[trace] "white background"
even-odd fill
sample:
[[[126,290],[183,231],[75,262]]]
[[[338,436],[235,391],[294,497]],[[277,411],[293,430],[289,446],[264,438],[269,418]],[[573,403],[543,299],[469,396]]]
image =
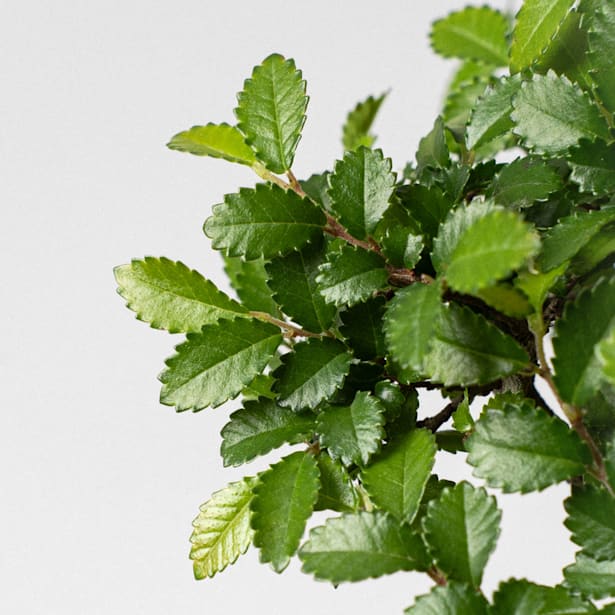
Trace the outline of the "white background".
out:
[[[335,589],[301,574],[295,561],[281,577],[260,564],[252,551],[214,580],[194,582],[188,556],[191,519],[210,494],[243,474],[262,470],[265,462],[239,469],[223,469],[218,453],[220,429],[234,405],[181,416],[158,404],[157,374],[178,340],[136,321],[115,292],[112,267],[147,254],[182,260],[225,288],[219,259],[200,230],[211,206],[240,185],[251,186],[255,180],[247,169],[169,151],[163,146],[171,135],[196,123],[232,121],[236,94],[253,66],[274,50],[295,58],[309,84],[309,116],[296,159],[296,173],[302,177],[329,167],[340,154],[340,128],[347,111],[361,98],[393,88],[377,122],[378,144],[399,170],[414,154],[419,138],[431,129],[452,63],[437,58],[428,48],[427,33],[431,20],[463,5],[463,1],[312,2],[128,1],[5,1],[0,9],[0,165],[2,317],[0,321],[0,381],[2,393],[0,436],[0,612],[30,615],[220,613],[288,614],[399,613],[430,586],[427,578],[413,572]],[[550,583],[561,579],[561,566],[572,561],[573,548],[561,526],[564,486],[533,496],[499,496],[505,517],[499,548],[487,567],[484,586],[488,595],[500,580],[514,576]],[[450,478],[469,476],[458,455],[438,464],[441,474]]]

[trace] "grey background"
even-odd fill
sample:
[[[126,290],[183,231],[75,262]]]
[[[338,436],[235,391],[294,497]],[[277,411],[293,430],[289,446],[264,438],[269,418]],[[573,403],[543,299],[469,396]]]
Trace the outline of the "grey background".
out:
[[[195,583],[187,556],[191,521],[203,501],[228,482],[266,467],[266,460],[241,469],[223,469],[218,455],[219,431],[235,404],[202,413],[178,415],[158,403],[157,374],[179,339],[136,322],[116,293],[111,267],[144,255],[165,255],[194,267],[226,289],[220,262],[200,230],[204,218],[225,193],[256,182],[248,169],[168,151],[163,145],[171,135],[194,124],[233,120],[234,97],[253,66],[274,50],[295,58],[307,79],[311,103],[295,166],[299,177],[324,169],[340,156],[340,127],[346,113],[359,99],[393,88],[377,122],[378,144],[400,169],[414,154],[419,138],[430,129],[454,63],[440,60],[428,49],[428,23],[464,1],[313,2],[131,1],[5,1],[0,8],[0,170],[2,297],[0,364],[2,407],[0,418],[0,612],[19,614],[80,614],[257,613],[280,614],[399,613],[430,586],[426,578],[413,572],[335,589],[301,574],[296,562],[280,577],[261,564],[253,550],[216,579]],[[489,594],[500,580],[516,575],[547,583],[559,581],[561,566],[572,560],[572,548],[561,525],[563,486],[530,496],[498,496],[505,515],[500,545],[485,574],[485,589]],[[470,475],[458,458],[443,454],[437,469],[451,479]]]

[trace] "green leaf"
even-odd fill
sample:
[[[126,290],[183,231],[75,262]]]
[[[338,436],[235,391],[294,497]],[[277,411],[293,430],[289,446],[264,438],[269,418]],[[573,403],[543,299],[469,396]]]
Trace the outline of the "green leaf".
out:
[[[142,260],[133,260],[130,264],[116,267],[114,271],[119,293],[127,302],[127,307],[135,312],[138,319],[149,323],[154,328],[167,330],[172,333],[183,332],[200,331],[203,325],[214,323],[221,319],[234,318],[247,312],[245,308],[218,290],[214,284],[180,262],[174,262],[165,258],[146,257]]]
[[[463,399],[454,412],[452,416],[453,426],[457,431],[464,433],[470,432],[473,430],[475,422],[471,414],[468,393],[466,388]]]
[[[341,512],[355,512],[358,506],[359,502],[357,493],[346,470],[339,461],[335,461],[325,452],[321,452],[317,457],[317,461],[320,474],[320,481],[321,485],[318,500],[315,506],[315,510],[331,510]]]
[[[599,110],[586,93],[566,78],[550,72],[545,75],[534,75],[531,81],[524,82],[520,90],[514,97],[512,118],[515,124],[514,132],[520,136],[527,147],[539,153],[554,155],[564,153],[584,138],[593,141],[597,138],[609,140],[609,129]]]
[[[385,299],[381,297],[376,297],[363,303],[358,304],[342,312],[341,317],[342,324],[340,328],[340,332],[348,342],[349,346],[353,348],[354,354],[357,358],[365,360],[372,360],[385,355],[386,350],[385,346],[382,320],[384,313]]]
[[[381,440],[384,434],[383,428],[385,408],[379,400],[368,393],[362,391],[357,393],[350,406],[327,406],[318,416],[316,432],[320,434],[320,440],[322,447],[327,448],[332,457],[341,459],[345,465],[355,464],[365,466],[369,461],[371,456],[379,450]]]
[[[319,286],[319,290],[325,300],[338,306],[350,306],[367,300],[379,290],[387,286],[388,276],[384,260],[377,253],[346,245],[338,251],[330,251],[327,258],[327,262],[320,266],[320,273],[316,279]]]
[[[423,360],[429,350],[441,308],[440,287],[435,283],[429,285],[413,284],[397,292],[395,296],[388,305],[384,322],[385,339],[392,358],[404,369],[411,369],[421,373],[423,369]]]
[[[416,156],[419,173],[422,168],[428,167],[439,168],[449,167],[450,163],[449,149],[446,142],[445,127],[442,117],[438,117],[435,122],[431,132],[420,140]]]
[[[515,373],[528,365],[529,359],[524,349],[511,337],[505,334],[481,316],[464,307],[452,303],[443,308],[432,339],[430,351],[425,358],[425,368],[434,382],[440,382],[446,386],[467,386],[471,384],[484,384]]]
[[[511,72],[518,72],[531,66],[541,55],[550,43],[575,0],[525,0],[522,7],[517,16],[512,38],[510,64]]]
[[[477,220],[463,233],[450,257],[449,265],[441,264],[450,287],[462,293],[473,293],[506,276],[521,265],[539,249],[539,237],[515,212],[495,210]]]
[[[313,574],[318,579],[328,580],[335,584],[349,581],[353,582],[381,576],[403,570],[424,570],[428,565],[424,547],[419,535],[412,532],[410,528],[382,512],[363,512],[355,514],[347,514],[338,518],[328,519],[325,524],[311,530],[308,541],[300,548],[299,556],[303,563],[303,572]]]
[[[230,415],[230,420],[220,432],[223,439],[220,452],[225,466],[234,465],[240,465],[287,443],[293,444],[307,440],[315,429],[315,418],[313,414],[299,414],[281,406],[271,399],[262,398],[255,401],[247,401],[242,409],[236,411]]]
[[[276,395],[272,390],[272,388],[274,381],[273,377],[268,374],[259,374],[242,390],[241,394],[244,402],[247,401],[254,401],[262,397],[269,399],[274,399]],[[270,367],[272,363],[278,359],[276,357],[269,363]]]
[[[401,200],[402,204],[409,212],[413,220],[418,224],[425,239],[434,237],[437,234],[440,223],[444,221],[448,213],[453,205],[453,201],[445,195],[439,187],[429,187],[419,184],[401,186],[397,193]]]
[[[537,264],[541,271],[546,272],[558,267],[575,256],[580,250],[594,238],[601,228],[615,219],[615,206],[598,211],[578,212],[573,215],[560,219],[556,225],[544,234],[542,248],[537,260]]]
[[[238,96],[238,107],[234,110],[239,121],[238,127],[246,136],[246,142],[254,148],[258,156],[269,170],[275,173],[282,173],[291,168],[295,152],[304,122],[308,99],[306,95],[306,83],[302,78],[301,71],[297,70],[292,59],[286,60],[278,54],[272,54],[253,70],[252,77],[244,82],[244,89]]]
[[[372,234],[388,207],[395,183],[395,174],[391,171],[392,163],[389,158],[384,158],[382,150],[371,150],[362,146],[355,151],[346,152],[343,159],[336,162],[334,173],[329,176],[331,207],[333,212],[350,234],[359,239],[363,239],[368,235]]]
[[[602,139],[593,143],[582,140],[577,148],[572,151],[568,159],[571,170],[570,179],[579,185],[580,191],[591,193],[597,196],[607,196],[615,192],[615,145],[607,145]]]
[[[603,278],[591,289],[587,289],[578,296],[575,302],[568,304],[562,317],[557,322],[555,330],[556,336],[553,342],[555,356],[552,362],[555,370],[554,380],[563,400],[576,405],[582,406],[590,399],[599,387],[603,377],[600,362],[594,348],[605,338],[610,335],[615,325],[615,278],[608,279]]]
[[[597,352],[598,358],[602,367],[602,371],[603,377],[613,385],[615,385],[615,328],[612,328],[611,332],[601,341],[597,347]]]
[[[615,499],[605,490],[587,486],[583,488],[573,488],[572,496],[565,501],[565,507],[568,514],[565,524],[572,534],[571,539],[574,543],[582,547],[583,553],[597,560],[615,560]]]
[[[425,487],[435,460],[436,449],[435,438],[431,432],[423,429],[416,429],[389,442],[382,451],[363,471],[361,475],[363,484],[373,502],[380,508],[391,514],[402,522],[411,523],[417,513]]]
[[[194,126],[188,130],[179,133],[172,137],[167,145],[169,149],[190,153],[196,155],[224,159],[231,162],[252,166],[256,161],[256,155],[250,146],[246,144],[243,134],[237,128],[224,123],[218,125],[210,123],[204,126]]]
[[[505,66],[508,62],[508,48],[506,38],[509,26],[507,19],[500,12],[486,7],[468,7],[460,11],[451,13],[446,17],[435,22],[432,27],[431,36],[432,46],[436,52],[445,57],[456,57],[462,59],[472,59],[499,66]]]
[[[495,546],[499,532],[501,515],[494,497],[488,495],[484,489],[477,489],[465,481],[456,485],[455,489],[445,489],[440,497],[429,504],[426,516],[423,521],[424,535],[425,540],[438,568],[454,579],[466,582],[475,587],[480,587],[484,568]]]
[[[299,411],[305,408],[314,408],[322,401],[333,395],[335,391],[341,387],[350,367],[352,356],[345,345],[338,341],[326,338],[320,339],[313,338],[306,341],[295,344],[292,352],[282,356],[282,364],[273,374],[277,381],[274,386],[280,405],[291,408],[295,411]]]
[[[519,319],[525,318],[532,310],[530,303],[524,294],[511,285],[506,282],[482,288],[477,292],[477,296],[483,300],[488,305],[508,316]]]
[[[533,157],[519,158],[505,166],[498,174],[491,185],[489,193],[496,203],[513,208],[522,208],[531,206],[537,201],[544,201],[553,193],[562,188],[563,183],[560,175],[555,168],[542,159]]]
[[[271,291],[267,285],[266,261],[262,258],[247,261],[240,257],[232,257],[226,256],[224,259],[226,272],[230,279],[231,284],[245,308],[251,310],[265,312],[275,316],[280,316],[279,310],[271,295]]]
[[[331,202],[328,194],[329,186],[329,181],[330,171],[312,175],[306,180],[300,180],[301,187],[311,200],[321,207],[326,211],[331,211]]]
[[[250,502],[252,498],[252,490],[256,482],[255,478],[246,478],[231,484],[212,495],[211,499],[200,506],[200,512],[193,522],[193,530],[190,540],[192,544],[190,553],[195,578],[200,580],[222,571],[248,549],[252,539],[252,531],[250,525]]]
[[[189,333],[185,342],[176,347],[176,354],[166,361],[167,368],[159,377],[163,385],[161,393],[161,403],[175,406],[178,412],[190,409],[197,411],[210,406],[215,407],[234,397],[261,372],[274,354],[282,339],[279,329],[269,324],[255,320],[241,318],[204,326],[200,333]]]
[[[586,556],[582,553],[577,553],[575,563],[565,568],[564,569],[564,576],[568,585],[574,590],[590,598],[599,599],[615,595],[615,561],[598,561]]]
[[[521,290],[527,297],[534,311],[541,314],[543,305],[549,291],[560,277],[565,272],[566,266],[565,264],[546,273],[536,273],[528,271],[524,271],[520,272],[514,282],[515,286]]]
[[[592,604],[577,596],[573,596],[563,586],[549,587],[522,580],[512,579],[501,584],[495,594],[492,615],[526,615],[530,614],[551,615],[583,615],[597,612]]]
[[[443,586],[435,586],[429,594],[420,596],[416,599],[415,604],[404,611],[405,615],[489,615],[489,605],[483,596],[467,585],[452,581]]]
[[[510,118],[513,109],[512,104],[512,98],[519,90],[521,86],[521,80],[519,76],[502,77],[493,85],[488,87],[473,107],[466,130],[466,142],[469,149],[474,150],[487,144],[507,133],[515,126]]]
[[[468,463],[474,467],[474,475],[487,481],[488,485],[501,488],[505,492],[526,492],[543,489],[548,486],[582,473],[586,464],[590,463],[591,457],[587,448],[577,435],[563,421],[525,403],[520,404],[510,403],[503,409],[487,408],[475,425],[474,433],[466,440],[466,447],[469,452]]]
[[[308,452],[296,452],[284,458],[260,475],[258,484],[254,487],[254,496],[250,505],[252,512],[251,524],[254,531],[254,545],[260,549],[260,560],[264,563],[269,562],[277,573],[281,572],[287,567],[290,560],[297,550],[305,529],[306,522],[312,513],[317,499],[319,486],[319,475],[317,463],[313,455]]]
[[[285,256],[273,260],[265,267],[269,278],[267,284],[273,293],[274,299],[284,312],[296,322],[306,329],[313,332],[320,332],[328,329],[331,325],[336,312],[335,307],[325,301],[318,291],[316,280],[319,270],[324,258],[323,246],[316,244],[306,246],[300,251],[292,252]]]
[[[292,191],[286,191],[275,185],[258,184],[255,189],[241,188],[239,193],[226,195],[224,203],[214,206],[213,215],[206,220],[204,228],[205,234],[212,239],[213,249],[224,250],[228,256],[244,256],[246,260],[256,259],[262,256],[267,259],[301,248],[305,244],[318,238],[325,223],[325,217],[322,211],[312,204],[308,199],[302,198]]]
[[[370,133],[370,129],[382,103],[386,97],[387,93],[383,93],[377,98],[370,96],[365,100],[358,103],[353,110],[349,112],[343,128],[342,142],[345,151],[352,151],[357,149],[361,146],[371,147],[375,141],[375,137]]]
[[[482,77],[478,77],[474,80],[463,84],[455,91],[450,94],[446,99],[443,111],[443,117],[447,128],[450,132],[457,143],[464,143],[466,128],[470,118],[471,114],[481,96],[485,94],[487,88],[491,81]],[[449,140],[449,148],[454,149],[450,139]]]

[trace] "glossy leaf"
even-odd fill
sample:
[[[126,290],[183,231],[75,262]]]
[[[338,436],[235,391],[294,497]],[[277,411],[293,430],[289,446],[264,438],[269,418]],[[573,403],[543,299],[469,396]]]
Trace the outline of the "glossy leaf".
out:
[[[260,551],[261,562],[270,562],[275,572],[282,572],[287,566],[290,560],[297,550],[305,529],[306,522],[312,513],[318,495],[319,483],[319,473],[315,458],[311,453],[297,452],[282,459],[259,477],[259,481],[254,488],[254,496],[250,505],[252,512],[251,525],[254,531],[254,544]]]
[[[420,140],[416,156],[419,171],[425,167],[442,168],[450,166],[450,160],[449,151],[446,140],[446,136],[444,123],[441,117],[437,117],[431,132]]]
[[[402,186],[397,192],[403,205],[411,215],[411,219],[416,222],[427,243],[428,238],[434,237],[438,232],[439,225],[445,220],[454,203],[451,199],[444,195],[443,191],[438,187],[429,187],[419,184]]]
[[[189,333],[185,342],[176,347],[176,354],[166,361],[167,369],[159,376],[163,385],[160,399],[163,404],[175,406],[178,411],[191,409],[195,411],[211,406],[215,407],[236,396],[257,374],[261,373],[274,354],[282,339],[278,328],[255,320],[242,318],[204,326],[200,333]]]
[[[266,261],[262,257],[247,261],[240,257],[228,257],[224,257],[226,273],[229,277],[232,286],[244,307],[250,310],[264,312],[279,317],[280,313],[277,305],[273,299],[267,283]]]
[[[282,173],[291,168],[295,152],[304,122],[308,99],[305,93],[307,84],[302,78],[302,74],[296,68],[293,60],[286,60],[278,54],[272,54],[260,65],[254,68],[251,78],[245,81],[243,90],[238,96],[238,106],[235,111],[239,122],[238,127],[246,136],[246,140],[255,150],[258,156],[269,170],[275,173]]]
[[[599,140],[594,143],[586,141],[581,141],[578,147],[572,151],[568,159],[571,169],[571,180],[578,184],[581,191],[591,193],[598,196],[606,196],[615,192],[615,145],[608,145],[603,141]]]
[[[524,318],[530,314],[532,310],[530,303],[524,294],[508,283],[501,283],[481,288],[476,294],[481,299],[488,305],[508,316],[519,319]]]
[[[371,147],[375,141],[375,137],[369,132],[381,105],[387,94],[384,93],[377,98],[370,96],[365,100],[358,103],[353,110],[349,112],[343,127],[342,140],[344,150],[348,151],[352,151],[357,149],[361,146]]]
[[[415,604],[403,612],[407,615],[489,615],[489,605],[483,596],[467,585],[453,581],[448,583],[444,586],[435,586],[429,594],[420,596],[416,599]]]
[[[613,385],[615,385],[615,327],[613,327],[608,335],[604,337],[597,347],[597,355],[602,368],[602,376]]]
[[[590,598],[599,599],[615,595],[615,561],[597,561],[587,556],[582,553],[578,553],[574,564],[564,568],[564,576],[567,584],[574,590]]]
[[[384,341],[383,320],[385,301],[384,297],[376,297],[363,303],[358,304],[342,312],[340,332],[348,342],[349,346],[353,348],[355,357],[365,360],[372,360],[385,355],[386,350]]]
[[[317,462],[320,474],[320,488],[317,502],[315,506],[315,510],[331,510],[341,512],[356,512],[359,503],[359,499],[356,491],[348,474],[345,469],[339,461],[335,461],[325,452],[321,452],[317,457]]]
[[[483,77],[479,77],[474,80],[463,84],[455,91],[450,94],[446,99],[442,115],[446,126],[458,143],[463,143],[465,136],[466,128],[471,116],[472,111],[481,97],[485,95],[487,88],[491,81]]]

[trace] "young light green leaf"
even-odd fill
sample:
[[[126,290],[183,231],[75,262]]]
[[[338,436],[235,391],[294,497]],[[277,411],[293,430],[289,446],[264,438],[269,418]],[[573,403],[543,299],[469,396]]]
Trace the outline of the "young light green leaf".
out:
[[[232,483],[223,489],[213,494],[210,500],[201,505],[199,514],[193,521],[193,531],[190,540],[192,544],[190,558],[193,562],[194,575],[197,580],[213,576],[235,562],[240,555],[246,551],[251,542],[253,533],[250,526],[250,502],[253,496],[252,490],[256,482],[255,478],[245,478],[239,482]]]
[[[583,553],[597,560],[615,560],[615,499],[605,490],[590,486],[582,488],[573,488],[572,495],[565,502],[565,507],[568,514],[565,524],[572,534],[571,539],[574,543],[582,547]]]
[[[446,386],[467,386],[471,384],[484,384],[515,373],[528,365],[529,357],[523,348],[511,337],[505,334],[480,315],[464,307],[452,303],[443,307],[434,332],[429,352],[424,359],[425,369],[433,381],[442,383]]]
[[[352,151],[357,149],[361,146],[370,147],[374,144],[375,138],[369,131],[382,103],[386,97],[387,93],[383,93],[377,98],[370,96],[365,100],[358,103],[353,110],[349,112],[345,123],[343,129],[342,143],[345,151]]]
[[[258,184],[255,189],[241,188],[239,193],[226,195],[224,203],[214,206],[213,215],[206,220],[204,227],[205,234],[212,239],[213,249],[224,250],[228,256],[244,256],[247,261],[261,257],[269,259],[299,248],[320,236],[325,223],[325,217],[322,211],[312,204],[308,199],[302,198],[292,191],[286,191],[276,185]]]
[[[385,299],[379,296],[362,303],[357,304],[341,313],[341,321],[340,332],[352,347],[357,358],[365,360],[373,360],[379,357],[384,357],[386,350],[384,341],[383,324],[382,320],[384,313]]]
[[[364,466],[369,462],[372,455],[380,449],[380,442],[384,434],[383,428],[385,408],[381,402],[367,392],[361,391],[356,394],[351,406],[328,406],[319,414],[316,431],[320,434],[320,440],[322,447],[327,448],[331,456],[335,459],[340,458],[345,465],[356,464]]]
[[[254,496],[250,504],[252,513],[251,524],[254,531],[254,545],[260,549],[261,563],[269,562],[277,573],[281,572],[287,567],[290,560],[297,550],[305,529],[307,519],[311,516],[318,496],[319,482],[319,471],[314,456],[308,452],[296,452],[284,458],[261,475],[254,489]]]
[[[564,575],[566,582],[573,590],[591,598],[599,599],[615,595],[615,561],[597,561],[587,556],[581,552],[576,554],[576,560],[574,564],[564,568]]]
[[[563,263],[560,267],[553,269],[546,273],[536,273],[528,271],[524,271],[520,272],[514,282],[515,287],[519,288],[525,295],[535,312],[542,313],[542,307],[549,291],[553,286],[561,275],[565,272],[567,265]]]
[[[363,512],[355,514],[347,514],[338,518],[328,519],[325,525],[312,529],[308,541],[300,548],[299,557],[303,563],[303,572],[312,573],[318,579],[327,580],[335,584],[349,581],[353,582],[381,576],[403,570],[425,570],[429,564],[421,538],[406,525],[401,525],[391,517],[381,512]]]
[[[119,293],[127,302],[127,307],[135,312],[138,319],[149,323],[154,328],[167,330],[172,333],[200,331],[203,325],[214,323],[222,319],[234,318],[247,312],[246,308],[228,297],[211,282],[181,263],[162,258],[146,257],[142,260],[133,260],[130,264],[116,267],[114,271]]]
[[[283,173],[291,168],[295,152],[304,122],[308,99],[306,95],[306,83],[302,78],[301,71],[297,70],[292,59],[286,60],[278,54],[272,54],[253,70],[252,77],[244,82],[244,89],[238,96],[238,107],[234,110],[239,121],[238,127],[246,136],[246,142],[253,147],[267,168],[274,173]]]
[[[445,126],[442,117],[438,117],[435,122],[431,132],[420,140],[416,156],[419,174],[424,167],[443,168],[450,166],[450,158],[449,151],[446,140]]]
[[[522,7],[517,16],[512,38],[510,64],[511,72],[518,72],[531,66],[541,55],[550,43],[575,0],[525,0]]]
[[[581,293],[574,302],[568,304],[562,317],[557,322],[555,330],[556,336],[553,343],[555,355],[553,362],[555,371],[554,380],[562,398],[569,403],[582,406],[595,394],[603,378],[600,361],[596,353],[596,346],[609,336],[615,327],[615,278],[602,278],[592,289],[588,289]],[[578,326],[582,321],[583,327]]]
[[[489,615],[489,606],[485,598],[473,588],[464,584],[452,581],[443,586],[435,586],[429,594],[420,596],[416,599],[415,604],[404,611],[405,615]]]
[[[480,77],[474,80],[464,83],[447,97],[442,114],[446,127],[453,137],[456,142],[462,144],[465,138],[465,133],[472,111],[477,104],[477,102],[485,93],[488,86],[492,80]],[[454,146],[449,139],[450,146],[452,150]]]
[[[598,196],[606,196],[612,194],[615,190],[615,145],[611,144],[607,145],[604,141],[598,140],[593,143],[582,140],[577,148],[571,151],[568,161],[571,168],[571,180],[578,184],[581,191],[591,193]]]
[[[272,399],[262,398],[255,401],[246,401],[243,407],[230,415],[230,420],[220,432],[223,439],[220,452],[225,466],[234,465],[240,465],[287,443],[294,444],[308,439],[315,429],[315,416],[311,413],[300,414],[280,406]]]
[[[441,308],[441,290],[438,284],[413,284],[397,292],[395,296],[388,305],[384,321],[384,328],[386,343],[392,358],[405,369],[411,369],[421,373],[423,369],[423,360],[429,349]]]
[[[445,489],[440,497],[429,504],[426,516],[423,520],[424,537],[437,567],[453,579],[466,582],[474,587],[480,587],[484,568],[495,546],[499,532],[499,526],[501,515],[494,497],[488,495],[484,489],[478,489],[463,480],[453,489]]]
[[[362,239],[373,233],[389,205],[395,183],[395,173],[391,172],[392,164],[390,158],[384,158],[382,150],[372,150],[362,146],[355,151],[347,151],[342,161],[337,161],[333,174],[329,176],[331,207],[334,213],[350,234],[357,238]]]
[[[602,341],[598,345],[596,350],[598,358],[602,367],[602,371],[603,377],[613,385],[615,385],[615,326],[608,335],[604,337]]]
[[[583,472],[585,464],[590,463],[591,457],[587,448],[577,435],[563,421],[527,404],[511,404],[504,409],[488,408],[477,422],[473,433],[466,441],[466,447],[469,452],[468,463],[474,466],[474,476],[486,479],[489,486],[501,488],[505,492],[527,492],[542,489]]]
[[[276,379],[274,389],[278,394],[278,400],[281,406],[292,408],[296,412],[306,408],[314,408],[322,401],[333,395],[335,391],[341,387],[350,368],[352,356],[345,345],[338,341],[326,338],[320,339],[313,338],[306,341],[295,344],[293,351],[282,356],[282,363],[273,374]]]
[[[346,245],[338,251],[330,251],[327,258],[327,262],[321,265],[319,274],[316,279],[320,292],[327,302],[340,306],[351,306],[368,299],[387,285],[388,275],[384,260],[377,253]]]
[[[176,347],[176,354],[166,361],[167,368],[159,377],[163,385],[160,399],[163,404],[176,406],[177,411],[192,410],[197,411],[210,406],[215,407],[236,396],[262,371],[274,354],[282,339],[279,328],[256,320],[241,318],[204,326],[200,333],[189,333],[185,342]]]
[[[477,60],[498,66],[505,66],[508,62],[508,57],[506,36],[509,26],[507,19],[500,12],[485,6],[483,7],[468,7],[460,11],[451,13],[446,17],[435,22],[432,27],[431,36],[432,46],[436,52],[445,57]]]
[[[535,74],[531,81],[524,82],[520,90],[513,98],[513,112],[511,117],[515,124],[514,132],[520,136],[527,147],[537,152],[554,156],[566,152],[584,138],[593,141],[597,138],[609,140],[609,128],[597,107],[591,100],[589,96],[565,77],[549,72],[545,75]]]
[[[425,487],[435,460],[436,448],[435,438],[431,432],[423,429],[417,429],[389,442],[378,456],[362,471],[361,478],[364,486],[373,502],[380,508],[391,514],[402,522],[411,523],[417,513]]]
[[[234,257],[224,256],[225,270],[235,291],[244,307],[250,310],[264,312],[279,317],[280,313],[277,305],[273,299],[267,283],[266,261],[262,257],[247,261],[240,257]]]
[[[167,147],[171,149],[201,156],[209,156],[215,158],[221,158],[231,162],[252,166],[256,161],[256,155],[250,146],[246,144],[244,136],[237,128],[224,123],[218,125],[210,123],[204,126],[194,126],[188,130],[179,133],[172,137]]]
[[[317,462],[320,473],[320,488],[318,500],[315,506],[315,510],[331,510],[339,512],[356,512],[359,503],[359,499],[357,493],[347,472],[339,461],[335,461],[325,452],[321,452],[317,457]]]
[[[475,294],[488,305],[508,316],[519,319],[523,319],[531,313],[532,307],[526,296],[519,290],[510,284],[504,282],[482,288]]]
[[[452,416],[453,426],[456,430],[462,433],[467,433],[473,430],[475,422],[471,414],[469,398],[467,389],[465,389],[463,399],[454,412]]]

